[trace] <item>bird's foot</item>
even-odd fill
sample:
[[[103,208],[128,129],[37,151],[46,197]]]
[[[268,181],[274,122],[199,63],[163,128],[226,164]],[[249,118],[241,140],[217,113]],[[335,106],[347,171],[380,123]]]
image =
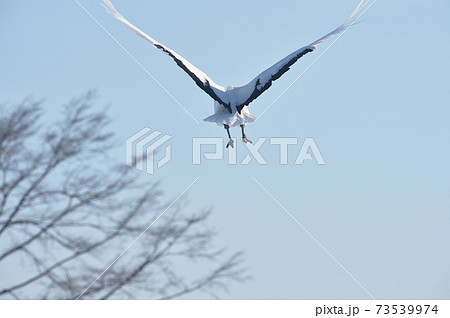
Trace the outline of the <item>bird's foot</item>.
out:
[[[228,143],[226,147],[227,148],[231,146],[231,148],[234,148],[234,140],[231,138],[230,138]]]
[[[252,144],[252,141],[249,139],[248,139],[246,135],[243,135],[242,140],[244,143],[250,142],[248,143]]]

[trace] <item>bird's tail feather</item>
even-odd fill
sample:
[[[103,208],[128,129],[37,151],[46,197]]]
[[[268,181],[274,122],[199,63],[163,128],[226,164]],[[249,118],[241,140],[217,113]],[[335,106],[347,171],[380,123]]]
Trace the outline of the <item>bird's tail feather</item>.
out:
[[[337,34],[344,32],[354,25],[360,17],[366,11],[374,4],[376,0],[362,0],[357,7],[353,12],[349,18],[340,26],[331,32],[319,39],[309,45],[310,48],[311,46],[314,50],[319,45]]]

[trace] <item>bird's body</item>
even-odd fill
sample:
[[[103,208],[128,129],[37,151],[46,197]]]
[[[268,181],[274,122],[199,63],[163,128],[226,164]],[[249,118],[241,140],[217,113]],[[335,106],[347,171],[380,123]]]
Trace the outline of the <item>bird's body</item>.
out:
[[[252,123],[256,121],[257,117],[250,114],[248,106],[244,106],[240,112],[237,111],[236,106],[232,104],[230,105],[231,113],[229,111],[216,101],[214,103],[214,114],[204,119],[204,121],[215,123],[220,126],[228,125],[230,127],[234,127],[244,125],[248,123]]]
[[[304,55],[314,51],[319,45],[335,35],[343,32],[352,26],[358,18],[358,14],[367,7],[370,0],[362,0],[356,9],[348,19],[340,26],[331,32],[307,46],[301,48],[290,54],[260,74],[247,84],[239,87],[229,86],[220,86],[213,81],[204,73],[174,51],[158,42],[140,30],[123,17],[114,7],[109,0],[103,0],[103,5],[107,10],[107,12],[123,23],[135,33],[150,42],[157,48],[163,51],[175,60],[177,65],[183,69],[195,82],[201,89],[214,99],[214,114],[204,119],[205,121],[215,123],[220,126],[223,126],[227,131],[230,141],[227,146],[233,146],[233,144],[229,130],[230,127],[240,126],[242,129],[242,140],[245,142],[252,142],[244,135],[244,126],[248,123],[253,123],[257,118],[249,113],[248,105],[258,97],[272,85],[272,83],[288,71],[293,64]]]

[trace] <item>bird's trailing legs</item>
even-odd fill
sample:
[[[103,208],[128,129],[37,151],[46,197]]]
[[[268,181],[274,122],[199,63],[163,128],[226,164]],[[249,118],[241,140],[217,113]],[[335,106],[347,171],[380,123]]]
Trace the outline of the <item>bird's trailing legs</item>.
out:
[[[246,135],[245,134],[244,129],[245,125],[243,124],[244,125],[240,125],[242,132],[242,140],[245,144],[246,143],[248,142],[252,144],[252,141],[248,139]]]
[[[231,135],[229,129],[230,128],[229,125],[225,124],[224,123],[224,127],[227,131],[227,133],[229,138],[229,142],[227,144],[226,148],[230,147],[231,145],[231,148],[234,148],[234,141],[231,137]]]

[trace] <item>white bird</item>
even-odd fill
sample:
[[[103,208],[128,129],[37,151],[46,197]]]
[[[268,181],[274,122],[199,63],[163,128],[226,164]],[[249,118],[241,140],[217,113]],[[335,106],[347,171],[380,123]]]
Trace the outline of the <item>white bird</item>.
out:
[[[135,33],[153,44],[153,46],[161,50],[173,58],[177,65],[183,69],[195,82],[201,89],[214,99],[214,114],[204,119],[204,121],[213,122],[226,129],[229,139],[227,147],[234,147],[234,142],[230,134],[229,127],[241,126],[242,133],[242,139],[244,143],[251,142],[245,134],[244,128],[247,123],[252,123],[256,120],[255,116],[251,115],[248,109],[248,105],[258,97],[272,85],[272,82],[281,77],[299,59],[306,54],[315,50],[319,45],[335,35],[345,31],[353,25],[358,18],[359,13],[366,7],[370,1],[362,0],[358,6],[348,19],[339,27],[312,43],[293,52],[257,76],[247,84],[239,87],[229,86],[224,87],[217,84],[204,73],[189,62],[177,53],[149,36],[132,24],[117,11],[110,0],[103,0],[102,6],[106,8],[107,12],[121,22]]]

